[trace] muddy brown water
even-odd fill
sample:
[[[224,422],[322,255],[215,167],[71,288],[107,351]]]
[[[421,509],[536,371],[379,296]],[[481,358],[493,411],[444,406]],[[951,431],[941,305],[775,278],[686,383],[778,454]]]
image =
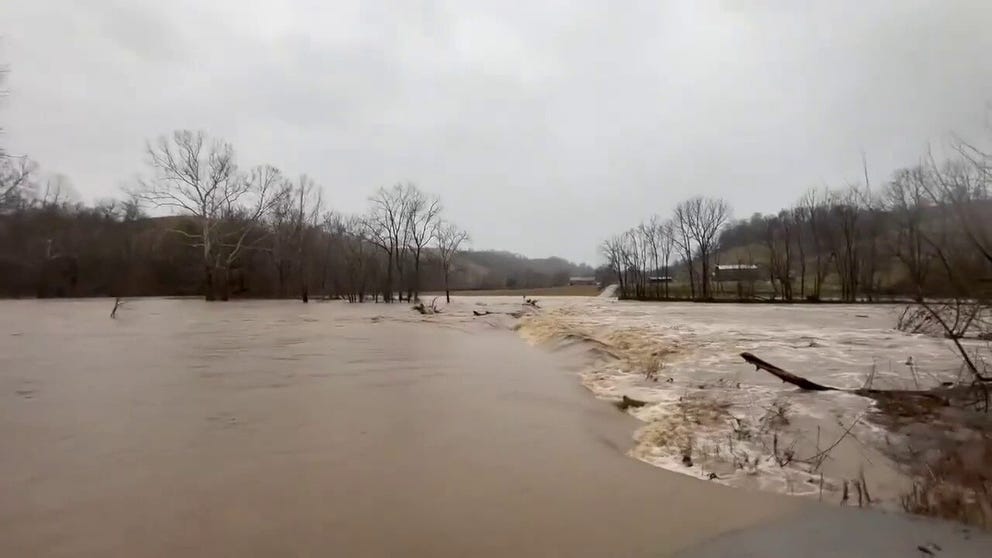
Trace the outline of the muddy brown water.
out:
[[[735,490],[654,468],[627,457],[635,421],[593,397],[579,384],[565,354],[551,354],[523,343],[513,332],[473,323],[424,323],[405,306],[250,302],[211,304],[193,300],[131,300],[112,321],[109,301],[4,301],[0,311],[0,556],[606,556],[663,555],[711,536],[785,514],[807,503],[771,494]]]

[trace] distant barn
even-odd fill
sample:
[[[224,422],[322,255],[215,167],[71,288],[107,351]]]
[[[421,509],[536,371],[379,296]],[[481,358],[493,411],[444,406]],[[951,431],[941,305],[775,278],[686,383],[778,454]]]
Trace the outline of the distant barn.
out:
[[[649,276],[648,279],[649,283],[654,284],[670,283],[673,282],[673,278],[670,276]]]
[[[760,271],[758,266],[753,264],[723,264],[716,265],[712,273],[713,279],[717,282],[745,282],[760,280]]]
[[[595,286],[599,285],[595,277],[569,277],[569,286],[588,285]]]

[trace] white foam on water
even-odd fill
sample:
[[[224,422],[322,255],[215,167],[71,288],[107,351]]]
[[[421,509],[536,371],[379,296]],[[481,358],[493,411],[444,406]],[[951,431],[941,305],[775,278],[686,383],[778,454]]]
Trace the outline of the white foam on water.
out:
[[[897,332],[891,306],[807,306],[664,304],[618,302],[600,299],[549,299],[543,311],[523,318],[516,328],[522,337],[533,344],[586,343],[596,356],[580,374],[581,382],[598,397],[616,401],[625,396],[648,403],[627,411],[645,424],[635,434],[630,456],[663,468],[731,485],[840,501],[845,483],[865,478],[875,504],[894,509],[910,480],[882,450],[897,438],[869,419],[874,401],[848,393],[802,391],[746,364],[738,355],[746,351],[811,380],[840,388],[860,388],[871,375],[873,386],[888,388],[930,387],[957,377],[961,366],[946,340]]]

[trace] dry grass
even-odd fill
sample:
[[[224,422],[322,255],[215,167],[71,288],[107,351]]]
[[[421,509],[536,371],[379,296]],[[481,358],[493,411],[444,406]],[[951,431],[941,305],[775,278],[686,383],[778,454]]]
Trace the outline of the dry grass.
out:
[[[902,497],[902,507],[908,512],[921,515],[934,516],[992,529],[992,438],[986,436],[980,439],[958,444],[949,444],[937,451],[928,452],[929,456],[921,456],[914,468],[915,479],[911,490]]]
[[[988,415],[956,400],[941,402],[927,399],[890,397],[878,399],[875,410],[868,418],[900,436],[899,441],[884,448],[887,454],[903,467],[912,480],[912,487],[900,497],[902,508],[909,513],[944,518],[992,530],[992,422]]]

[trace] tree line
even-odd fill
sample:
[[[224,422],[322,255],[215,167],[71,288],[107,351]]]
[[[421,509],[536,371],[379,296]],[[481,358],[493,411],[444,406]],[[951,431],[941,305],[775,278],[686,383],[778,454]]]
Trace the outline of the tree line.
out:
[[[730,206],[724,200],[698,197],[678,203],[670,219],[652,218],[605,241],[601,247],[611,279],[618,283],[623,297],[642,299],[687,298],[764,298],[789,301],[802,300],[872,301],[893,297],[920,300],[929,297],[985,297],[992,280],[992,155],[975,145],[958,139],[952,145],[951,156],[940,160],[927,152],[915,166],[899,169],[883,184],[872,186],[865,171],[865,182],[840,189],[812,188],[791,206],[771,215],[754,214],[750,219],[732,222]],[[728,264],[744,271],[728,282],[713,272],[714,266]]]
[[[672,216],[664,220],[657,216],[603,242],[601,250],[607,260],[608,268],[619,285],[620,297],[641,299],[671,297],[673,264],[684,267],[690,298],[709,299],[712,295],[711,268],[718,245],[718,235],[731,216],[730,206],[725,200],[701,197],[695,197],[677,204]]]
[[[239,167],[233,145],[198,132],[181,130],[147,143],[148,174],[121,199],[104,200],[90,206],[74,201],[65,177],[43,178],[37,164],[27,157],[0,156],[0,293],[7,296],[168,295],[200,294],[209,301],[237,296],[294,296],[308,302],[313,292],[357,301],[372,300],[415,300],[425,287],[447,289],[456,260],[470,235],[445,218],[440,199],[408,183],[380,189],[370,196],[367,211],[358,215],[346,215],[327,209],[321,188],[306,174],[292,179],[271,165]],[[146,210],[168,215],[150,217]]]

